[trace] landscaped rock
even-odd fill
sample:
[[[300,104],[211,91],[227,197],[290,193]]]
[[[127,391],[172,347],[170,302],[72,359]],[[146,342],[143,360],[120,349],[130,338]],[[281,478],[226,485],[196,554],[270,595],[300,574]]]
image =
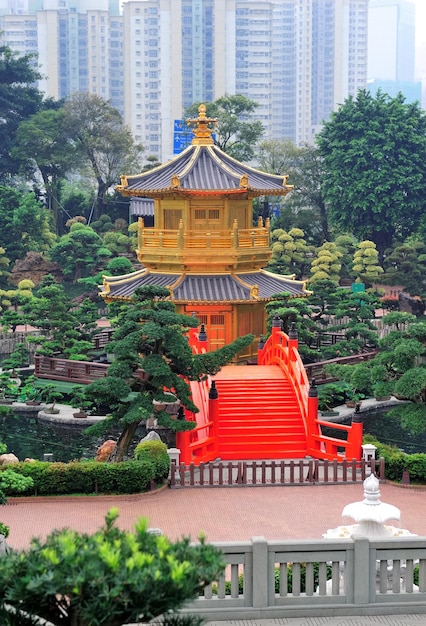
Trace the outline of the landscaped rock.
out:
[[[7,453],[0,455],[0,465],[4,465],[8,464],[19,463],[19,459],[18,458],[15,454],[11,453]]]
[[[18,259],[15,263],[10,276],[10,282],[16,285],[23,279],[31,279],[35,285],[39,284],[46,274],[52,274],[57,282],[63,282],[63,276],[61,268],[59,265],[48,260],[41,254],[30,250],[23,259]]]
[[[424,315],[425,310],[425,306],[423,302],[419,296],[412,296],[405,292],[401,292],[398,298],[399,310],[403,312],[407,312],[412,314],[418,317]]]
[[[111,455],[114,450],[116,446],[116,441],[112,440],[107,440],[97,449],[95,460],[100,462],[104,462],[108,460],[109,456]]]
[[[145,437],[141,439],[139,443],[145,443],[143,442],[155,440],[162,441],[161,437],[160,436],[157,432],[153,431],[150,431]]]

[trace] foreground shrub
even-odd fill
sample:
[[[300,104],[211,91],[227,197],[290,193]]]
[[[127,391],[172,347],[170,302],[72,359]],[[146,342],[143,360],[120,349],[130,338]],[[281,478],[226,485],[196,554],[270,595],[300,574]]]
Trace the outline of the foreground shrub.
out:
[[[163,536],[157,536],[147,532],[147,520],[139,519],[133,532],[121,531],[114,525],[119,513],[116,508],[106,515],[105,526],[92,535],[83,534],[67,529],[52,532],[44,542],[34,538],[28,551],[10,551],[7,557],[0,557],[0,611],[7,605],[31,615],[37,615],[58,626],[120,626],[125,623],[148,622],[154,618],[182,607],[187,601],[197,597],[201,590],[223,573],[224,565],[222,555],[218,550],[202,541],[192,546],[186,537],[174,543]]]

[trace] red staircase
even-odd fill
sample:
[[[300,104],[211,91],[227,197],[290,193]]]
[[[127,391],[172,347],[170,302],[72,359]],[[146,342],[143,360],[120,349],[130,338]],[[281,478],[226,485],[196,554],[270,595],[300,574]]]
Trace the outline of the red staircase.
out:
[[[214,377],[219,396],[218,419],[218,457],[224,460],[246,459],[244,460],[266,459],[303,458],[307,453],[306,433],[295,393],[293,388],[281,369],[275,365],[268,366],[226,366]]]
[[[273,318],[271,335],[266,342],[259,342],[258,366],[227,366],[222,368],[212,381],[191,382],[192,395],[199,412],[185,415],[196,423],[194,430],[176,433],[176,446],[181,450],[181,463],[188,465],[212,461],[218,458],[225,460],[258,460],[312,457],[326,460],[361,459],[362,419],[354,418],[351,425],[329,423],[318,415],[318,399],[315,385],[310,386],[298,349],[297,333],[292,329],[287,335],[281,331],[281,320]],[[345,431],[343,439],[327,436],[322,433],[323,426]],[[191,345],[196,352],[204,351],[203,343],[193,332]]]

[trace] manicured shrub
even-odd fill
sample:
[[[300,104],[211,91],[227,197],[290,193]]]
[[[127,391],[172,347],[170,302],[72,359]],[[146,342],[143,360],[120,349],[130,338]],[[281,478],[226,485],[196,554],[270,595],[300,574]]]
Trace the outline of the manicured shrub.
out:
[[[116,463],[102,463],[94,461],[74,461],[70,463],[28,462],[14,464],[13,468],[20,478],[28,477],[32,482],[25,482],[25,490],[13,489],[13,485],[8,487],[7,495],[16,495],[20,493],[27,495],[50,495],[73,494],[108,493],[140,493],[149,489],[156,474],[155,464],[146,459]],[[6,470],[0,467],[0,481],[3,474]]]
[[[167,448],[166,444],[158,440],[149,440],[140,443],[136,446],[134,456],[135,454],[135,459],[140,460],[146,459],[152,462],[155,467],[155,476],[154,480],[158,482],[166,479],[169,473],[170,463],[170,459],[167,452]]]
[[[426,484],[426,454],[421,453],[413,454],[408,454],[393,446],[387,445],[376,440],[371,436],[367,435],[363,438],[365,443],[371,443],[377,447],[377,453],[379,457],[383,457],[385,461],[386,478],[390,480],[401,481],[402,477],[404,471],[408,471],[410,476],[410,480],[415,483],[422,484]]]

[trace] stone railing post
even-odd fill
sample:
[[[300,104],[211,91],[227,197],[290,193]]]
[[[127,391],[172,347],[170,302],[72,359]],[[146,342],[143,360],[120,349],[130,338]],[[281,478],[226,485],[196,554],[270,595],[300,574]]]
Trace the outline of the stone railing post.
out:
[[[367,605],[370,601],[370,546],[369,541],[366,537],[358,536],[354,536],[354,561],[352,585],[354,596],[353,601],[355,605]],[[373,577],[375,585],[375,571]]]
[[[253,563],[253,608],[263,608],[268,606],[268,545],[266,539],[262,536],[252,537]]]

